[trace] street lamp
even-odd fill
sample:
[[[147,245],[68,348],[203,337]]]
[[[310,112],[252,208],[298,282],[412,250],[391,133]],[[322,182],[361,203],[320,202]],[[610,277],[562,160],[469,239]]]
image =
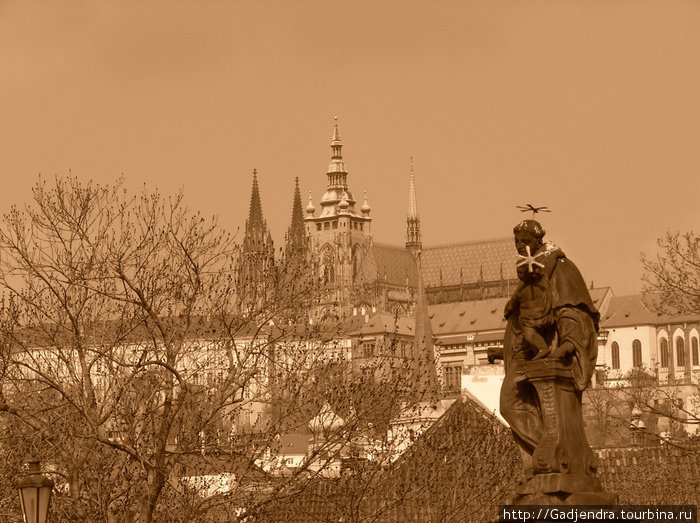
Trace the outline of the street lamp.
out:
[[[54,483],[52,480],[41,474],[40,461],[30,461],[28,465],[27,476],[21,480],[16,485],[19,493],[24,523],[46,523],[47,521],[50,498]]]

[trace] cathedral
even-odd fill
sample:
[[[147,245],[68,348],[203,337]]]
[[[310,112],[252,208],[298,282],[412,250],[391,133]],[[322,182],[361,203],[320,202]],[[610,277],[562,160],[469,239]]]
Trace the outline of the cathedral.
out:
[[[392,245],[373,241],[371,210],[365,193],[360,204],[351,190],[342,152],[342,143],[336,119],[331,142],[331,157],[327,175],[327,187],[316,207],[311,194],[304,210],[302,206],[298,178],[294,190],[291,223],[287,231],[283,258],[288,262],[293,258],[304,260],[317,271],[323,286],[323,297],[315,316],[339,318],[380,310],[389,312],[397,316],[414,316],[419,287],[423,286],[427,303],[434,304],[481,300],[508,296],[517,281],[514,265],[514,249],[511,237],[474,241],[464,241],[434,246],[423,247],[413,167],[410,171],[405,239],[403,244]],[[248,305],[260,305],[276,262],[271,235],[264,219],[256,171],[254,170],[249,215],[246,223],[239,270],[240,285]]]

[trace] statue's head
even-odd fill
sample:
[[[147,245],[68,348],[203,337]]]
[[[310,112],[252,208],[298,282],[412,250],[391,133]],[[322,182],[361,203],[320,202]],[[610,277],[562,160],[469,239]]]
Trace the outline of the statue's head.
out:
[[[520,255],[527,255],[526,247],[530,246],[530,253],[533,254],[543,245],[543,238],[546,232],[539,222],[529,219],[527,219],[522,221],[514,227],[513,231],[515,240],[516,249]]]

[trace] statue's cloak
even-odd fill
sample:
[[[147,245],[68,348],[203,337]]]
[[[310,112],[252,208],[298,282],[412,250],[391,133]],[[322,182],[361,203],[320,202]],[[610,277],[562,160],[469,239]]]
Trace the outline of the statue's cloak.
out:
[[[573,363],[574,384],[577,390],[584,390],[588,385],[595,369],[598,349],[597,342],[597,336],[600,315],[593,302],[584,280],[577,267],[558,248],[555,253],[556,261],[550,280],[553,304],[559,339],[559,344],[569,341],[575,347]]]
[[[574,263],[554,244],[547,242],[539,249],[537,260],[543,264],[542,271],[549,277],[552,301],[558,337],[558,346],[568,341],[574,346],[572,371],[574,375],[574,383],[577,390],[584,390],[588,385],[595,368],[597,356],[597,334],[600,315],[593,302],[582,275]],[[506,333],[506,345],[511,345],[512,322],[517,320],[510,315],[513,311],[509,310],[506,315],[510,327]],[[510,354],[506,354],[504,358],[507,367]],[[518,270],[527,270],[521,266]]]

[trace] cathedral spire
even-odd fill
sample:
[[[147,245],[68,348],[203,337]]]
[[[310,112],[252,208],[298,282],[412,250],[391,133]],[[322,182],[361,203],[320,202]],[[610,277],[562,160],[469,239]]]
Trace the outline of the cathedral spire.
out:
[[[274,248],[271,235],[263,216],[259,185],[256,168],[254,169],[248,218],[246,222],[241,254],[241,259],[238,268],[239,297],[243,306],[247,307],[260,308],[264,304],[266,297],[265,292],[267,280],[274,270]]]
[[[264,222],[262,214],[262,209],[257,174],[257,170],[253,169],[253,177],[248,219],[246,223],[246,235],[249,229],[264,227]]]
[[[414,377],[420,385],[423,400],[436,401],[438,396],[438,384],[432,331],[428,309],[428,305],[422,273],[421,253],[419,249],[414,254],[418,278],[415,314],[415,351],[413,359],[413,367]]]
[[[338,118],[336,115],[335,120],[335,125],[331,144],[332,154],[327,175],[328,175],[328,189],[338,189],[347,190],[347,174],[342,155],[342,143],[340,139],[338,125]]]
[[[410,173],[409,194],[408,217],[411,218],[418,218],[417,209],[415,188],[414,165],[412,156],[410,159]]]
[[[288,260],[293,256],[306,252],[306,237],[304,220],[299,185],[299,178],[296,176],[292,208],[292,213],[291,222],[287,233],[285,254]]]
[[[413,157],[411,157],[410,164],[409,202],[408,207],[406,237],[406,248],[412,252],[418,252],[422,247],[420,225],[420,221],[417,210],[415,182]]]

